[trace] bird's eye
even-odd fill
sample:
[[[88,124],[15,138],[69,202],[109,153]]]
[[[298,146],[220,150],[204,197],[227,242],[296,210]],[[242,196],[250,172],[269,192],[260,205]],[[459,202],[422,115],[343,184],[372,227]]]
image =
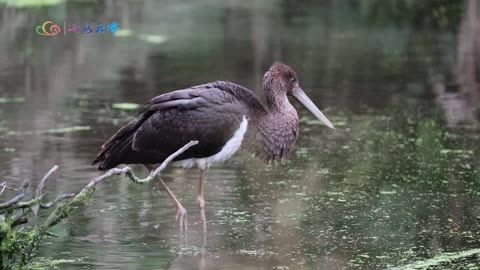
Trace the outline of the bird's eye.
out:
[[[293,84],[296,80],[294,77],[291,77],[290,80]]]

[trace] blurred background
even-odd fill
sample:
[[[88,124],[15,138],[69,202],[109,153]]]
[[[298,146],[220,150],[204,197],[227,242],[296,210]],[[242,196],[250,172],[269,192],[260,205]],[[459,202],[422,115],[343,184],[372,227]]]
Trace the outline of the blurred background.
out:
[[[224,165],[210,169],[205,190],[209,231],[205,241],[202,236],[198,210],[195,203],[197,170],[170,169],[166,173],[167,183],[187,208],[190,228],[186,242],[178,240],[175,225],[175,210],[157,185],[138,186],[120,178],[100,184],[93,202],[56,227],[54,231],[58,236],[43,242],[40,255],[47,258],[68,260],[60,269],[378,269],[404,266],[447,252],[464,251],[480,247],[480,1],[350,0],[265,0],[261,1],[211,0],[143,0],[66,1],[58,0],[0,0],[0,177],[15,186],[27,178],[36,183],[55,163],[61,167],[48,187],[50,197],[67,192],[77,192],[92,178],[100,174],[91,164],[104,141],[120,127],[135,117],[137,109],[150,98],[165,92],[215,80],[230,80],[259,91],[263,74],[274,61],[281,60],[296,69],[303,88],[338,129],[333,131],[324,128],[296,103],[301,119],[301,136],[291,161],[275,166],[263,164],[247,153],[240,153]],[[58,25],[118,22],[119,31],[93,34],[71,33],[43,37],[36,33],[35,28],[49,19]],[[441,267],[478,269],[479,256],[444,263]],[[141,173],[148,173],[140,167],[134,167]]]

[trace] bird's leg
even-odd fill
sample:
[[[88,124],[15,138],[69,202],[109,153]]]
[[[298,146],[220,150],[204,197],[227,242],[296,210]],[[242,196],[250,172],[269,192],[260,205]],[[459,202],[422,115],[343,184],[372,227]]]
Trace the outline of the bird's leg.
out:
[[[176,220],[178,225],[179,225],[180,231],[184,232],[185,231],[187,230],[187,211],[179,201],[160,176],[157,176],[162,187],[165,191],[172,202],[175,206],[177,210]],[[153,171],[153,167],[150,165],[145,165],[146,168]]]
[[[207,232],[207,228],[205,210],[205,202],[203,192],[203,178],[205,171],[206,170],[201,170],[200,173],[198,188],[197,199],[196,199],[198,206],[200,209],[200,216],[202,224],[203,232],[205,233]]]
[[[205,202],[203,194],[203,182],[204,170],[201,170],[200,173],[198,188],[197,197],[197,203],[200,209],[203,209],[205,206]]]

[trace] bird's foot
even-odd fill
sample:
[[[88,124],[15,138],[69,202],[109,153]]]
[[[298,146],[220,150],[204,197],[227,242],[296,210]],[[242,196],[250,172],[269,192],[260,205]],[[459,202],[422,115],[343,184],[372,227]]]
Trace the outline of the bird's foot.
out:
[[[179,226],[180,231],[183,232],[187,231],[187,213],[186,209],[182,206],[180,205],[177,209],[176,221],[178,226]]]

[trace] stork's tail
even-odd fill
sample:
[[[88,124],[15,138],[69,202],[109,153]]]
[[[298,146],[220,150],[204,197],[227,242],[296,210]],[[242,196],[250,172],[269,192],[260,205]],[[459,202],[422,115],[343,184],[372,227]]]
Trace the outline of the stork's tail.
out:
[[[126,125],[116,132],[107,142],[102,145],[102,149],[95,160],[93,161],[92,165],[98,164],[98,170],[107,170],[115,167],[120,164],[128,163],[128,159],[132,156],[133,152],[132,145],[134,134],[143,123],[150,115],[148,113],[143,113],[137,118]]]

